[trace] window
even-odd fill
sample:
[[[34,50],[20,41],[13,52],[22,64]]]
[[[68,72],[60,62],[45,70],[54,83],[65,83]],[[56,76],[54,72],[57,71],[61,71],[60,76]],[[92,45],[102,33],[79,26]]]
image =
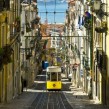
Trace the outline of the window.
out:
[[[51,74],[51,81],[57,81],[57,73],[53,72]]]
[[[3,11],[4,8],[8,10],[10,9],[10,0],[0,0],[0,11]]]
[[[57,40],[57,46],[59,46],[59,42]]]
[[[5,31],[5,26],[2,26],[1,37],[2,35],[2,42],[1,43],[3,47],[4,45],[5,42],[4,41],[5,33],[4,35]]]
[[[53,37],[53,40],[55,40],[55,37]]]
[[[3,11],[4,5],[4,0],[0,0],[0,11]]]
[[[8,11],[10,8],[10,0],[5,0],[5,7]]]
[[[61,73],[58,73],[58,81],[61,81]]]
[[[50,79],[50,73],[48,71],[46,78],[49,82]]]
[[[55,44],[55,41],[52,41],[53,45]]]

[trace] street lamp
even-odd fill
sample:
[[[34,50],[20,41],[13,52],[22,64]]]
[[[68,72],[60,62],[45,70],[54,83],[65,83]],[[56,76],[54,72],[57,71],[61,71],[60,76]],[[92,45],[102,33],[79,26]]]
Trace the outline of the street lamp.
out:
[[[101,1],[99,0],[95,1],[94,0],[94,5],[93,6],[94,10],[98,11],[99,9],[100,11]]]
[[[104,2],[103,4],[101,0],[97,0],[95,1],[94,2],[93,6],[93,10],[101,19],[105,16],[103,15],[108,16],[109,16],[109,13],[107,12],[105,12],[105,6],[106,4]]]

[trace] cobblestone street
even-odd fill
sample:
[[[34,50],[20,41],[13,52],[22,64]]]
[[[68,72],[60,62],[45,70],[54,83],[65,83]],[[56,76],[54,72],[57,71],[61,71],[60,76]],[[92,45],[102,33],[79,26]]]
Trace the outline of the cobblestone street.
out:
[[[38,75],[33,86],[34,87],[29,88],[20,95],[11,101],[7,103],[1,104],[0,105],[0,109],[94,109],[109,109],[109,107],[104,106],[100,104],[99,103],[99,102],[93,100],[89,100],[88,96],[87,94],[83,92],[82,88],[76,88],[76,87],[71,85],[71,81],[70,83],[67,79],[62,79],[63,83],[63,87],[62,91],[57,92],[53,91],[47,91],[45,88],[45,74],[40,74],[42,75]]]

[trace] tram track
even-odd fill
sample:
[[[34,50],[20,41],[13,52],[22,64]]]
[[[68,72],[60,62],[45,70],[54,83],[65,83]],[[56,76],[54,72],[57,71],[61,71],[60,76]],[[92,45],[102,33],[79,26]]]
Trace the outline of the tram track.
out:
[[[37,97],[37,99],[39,99],[35,107],[35,109],[37,109],[41,108],[42,104],[41,106],[40,103],[41,101],[41,105],[43,102],[40,100],[42,100],[43,94],[42,92],[40,97]]]
[[[66,102],[64,97],[63,92],[46,92],[44,93],[39,93],[34,101],[29,109],[72,109],[70,108],[72,107],[68,108],[68,106],[66,105],[70,105],[65,103]]]
[[[64,103],[66,102],[63,100],[63,92],[48,92],[51,94],[51,98],[49,95],[47,106],[48,107],[44,109],[68,109],[68,105],[67,108]],[[65,99],[65,98],[64,97],[64,99]],[[51,107],[51,105],[52,105],[52,106]],[[71,109],[71,108],[70,107],[70,109]]]
[[[39,81],[35,87],[35,90],[39,90],[37,93],[37,95],[30,107],[27,109],[72,109],[72,108],[68,102],[63,92],[64,91],[50,91],[46,90],[46,85],[45,80],[46,80],[45,76],[41,76],[39,74],[39,78],[37,78],[37,81]],[[44,81],[44,83],[40,83],[40,81]],[[43,75],[43,73],[41,74],[42,75]]]
[[[61,109],[66,109],[66,108],[62,99],[61,95],[59,95],[60,100],[60,104],[61,103],[63,108]]]

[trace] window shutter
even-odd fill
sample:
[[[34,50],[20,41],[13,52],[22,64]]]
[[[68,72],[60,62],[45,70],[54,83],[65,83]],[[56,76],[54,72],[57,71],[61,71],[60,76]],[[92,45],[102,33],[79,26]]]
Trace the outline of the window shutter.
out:
[[[0,0],[0,12],[3,11],[4,5],[4,0]]]
[[[5,7],[8,11],[10,8],[10,0],[5,0]]]

